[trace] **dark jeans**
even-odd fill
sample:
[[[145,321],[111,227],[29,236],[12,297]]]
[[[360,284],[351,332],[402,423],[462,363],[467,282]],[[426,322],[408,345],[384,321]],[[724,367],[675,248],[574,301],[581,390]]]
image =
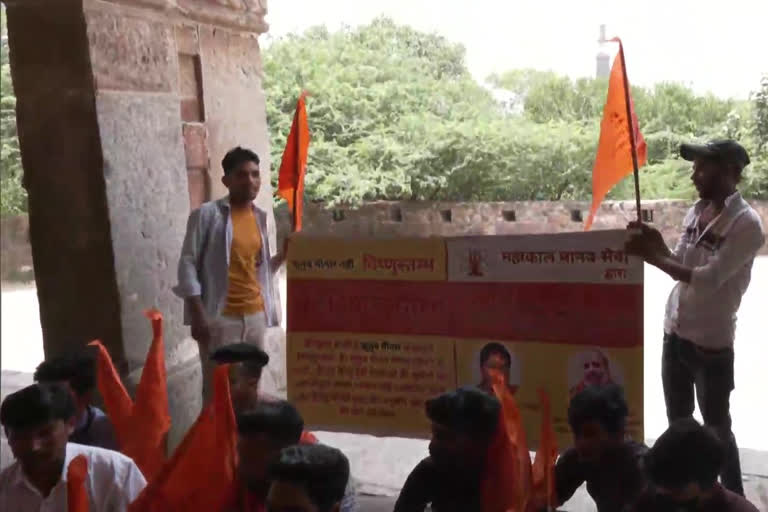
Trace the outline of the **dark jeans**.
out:
[[[729,400],[731,392],[734,388],[734,349],[712,350],[702,348],[674,334],[665,334],[662,358],[662,378],[668,419],[670,423],[676,420],[693,417],[694,407],[694,388],[701,413],[705,424],[715,430],[723,442],[726,450],[726,460],[720,475],[723,486],[730,490],[743,496],[744,492],[741,476],[740,460],[735,438],[731,430],[731,421]]]

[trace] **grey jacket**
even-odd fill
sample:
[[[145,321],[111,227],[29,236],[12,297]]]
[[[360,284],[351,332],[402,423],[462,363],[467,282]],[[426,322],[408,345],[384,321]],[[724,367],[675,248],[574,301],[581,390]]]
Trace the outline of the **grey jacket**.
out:
[[[178,285],[172,289],[176,295],[183,299],[200,295],[209,319],[219,316],[226,303],[228,288],[228,274],[233,233],[232,227],[229,198],[225,198],[205,203],[189,215],[185,237],[178,265]],[[273,276],[277,269],[272,267],[266,213],[253,205],[254,212],[262,237],[262,264],[257,267],[264,302],[268,327],[279,325],[279,316],[276,291],[274,287]],[[190,325],[191,318],[188,304],[185,301],[184,318],[185,325]]]

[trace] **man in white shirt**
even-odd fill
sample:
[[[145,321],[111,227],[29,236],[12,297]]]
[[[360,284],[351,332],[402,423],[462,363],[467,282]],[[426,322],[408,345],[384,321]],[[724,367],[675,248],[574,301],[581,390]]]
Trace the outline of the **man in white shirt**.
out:
[[[683,144],[679,152],[684,159],[693,162],[692,180],[701,198],[689,211],[684,221],[684,231],[674,251],[667,247],[659,231],[648,226],[633,223],[628,227],[641,233],[632,235],[625,249],[665,272],[677,281],[667,302],[662,363],[662,377],[669,424],[677,420],[692,417],[694,410],[694,387],[705,424],[715,429],[727,447],[726,462],[721,473],[722,484],[728,489],[743,495],[738,449],[732,432],[729,405],[730,394],[734,387],[734,342],[736,315],[743,295],[749,285],[754,258],[766,240],[760,217],[742,198],[736,189],[744,169],[750,162],[747,151],[733,140],[717,140],[703,145]]]
[[[146,481],[138,468],[131,459],[115,451],[67,442],[75,424],[75,406],[70,391],[59,383],[34,384],[7,396],[0,407],[0,419],[16,461],[0,474],[0,510],[32,512],[67,512],[67,470],[70,462],[79,455],[83,455],[87,463],[87,473],[84,484],[89,504],[89,512],[124,512],[145,486]]]

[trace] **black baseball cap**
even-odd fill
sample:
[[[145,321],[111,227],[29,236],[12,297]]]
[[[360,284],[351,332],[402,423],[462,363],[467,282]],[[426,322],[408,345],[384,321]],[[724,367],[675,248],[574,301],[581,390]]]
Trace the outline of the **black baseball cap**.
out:
[[[213,361],[220,364],[244,363],[250,366],[259,367],[263,367],[267,365],[269,361],[269,355],[257,346],[242,342],[222,346],[215,350],[210,357]]]
[[[744,167],[750,164],[750,159],[747,152],[744,147],[734,140],[720,139],[722,140],[714,140],[704,144],[698,144],[688,143],[680,145],[680,154],[682,158],[688,161],[692,161],[698,158],[709,159],[715,159],[729,163],[735,163]]]

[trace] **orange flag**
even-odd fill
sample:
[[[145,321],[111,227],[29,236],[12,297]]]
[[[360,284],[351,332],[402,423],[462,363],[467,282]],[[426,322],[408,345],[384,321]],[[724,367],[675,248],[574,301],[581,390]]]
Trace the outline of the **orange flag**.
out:
[[[236,450],[237,430],[229,389],[229,364],[216,367],[213,380],[213,399],[203,410],[171,458],[164,465],[139,496],[129,507],[129,512],[205,512],[226,510],[232,503],[236,503],[238,491],[236,477],[237,454]]]
[[[300,231],[302,226],[303,195],[304,189],[304,178],[306,171],[310,138],[305,100],[307,93],[303,91],[299,97],[292,125],[286,143],[279,172],[278,187],[278,195],[286,200],[293,216],[295,233]]]
[[[501,409],[498,428],[489,448],[486,469],[482,485],[483,512],[524,512],[527,508],[531,483],[531,463],[520,413],[514,397],[506,385],[500,373],[492,370],[492,385],[494,393],[501,403]]]
[[[546,506],[548,510],[554,510],[558,505],[557,501],[555,483],[555,465],[558,455],[557,441],[552,420],[550,399],[548,394],[544,389],[540,389],[539,394],[541,413],[540,440],[532,468],[532,501]]]
[[[99,350],[97,375],[99,390],[104,399],[106,411],[113,425],[120,448],[123,453],[132,458],[147,479],[151,479],[159,470],[166,458],[166,436],[170,428],[162,327],[162,315],[156,310],[150,310],[144,313],[152,321],[153,338],[136,392],[136,400],[132,401],[121,381],[108,353],[99,341],[92,342]]]
[[[300,444],[315,444],[319,443],[319,442],[316,436],[311,432],[307,431],[303,431],[300,438],[299,443]]]
[[[607,98],[604,110],[598,148],[592,175],[592,203],[589,216],[584,228],[589,231],[598,208],[608,192],[634,169],[631,142],[627,112],[627,98],[629,98],[632,128],[634,136],[638,168],[647,162],[647,145],[639,129],[638,120],[634,110],[634,106],[628,91],[629,84],[626,80],[626,72],[621,41],[617,38],[613,40],[619,42],[620,50],[615,59],[610,74]]]
[[[68,512],[88,512],[89,508],[89,500],[85,482],[87,477],[88,465],[87,459],[81,454],[72,459],[69,464],[67,470],[67,508]]]

